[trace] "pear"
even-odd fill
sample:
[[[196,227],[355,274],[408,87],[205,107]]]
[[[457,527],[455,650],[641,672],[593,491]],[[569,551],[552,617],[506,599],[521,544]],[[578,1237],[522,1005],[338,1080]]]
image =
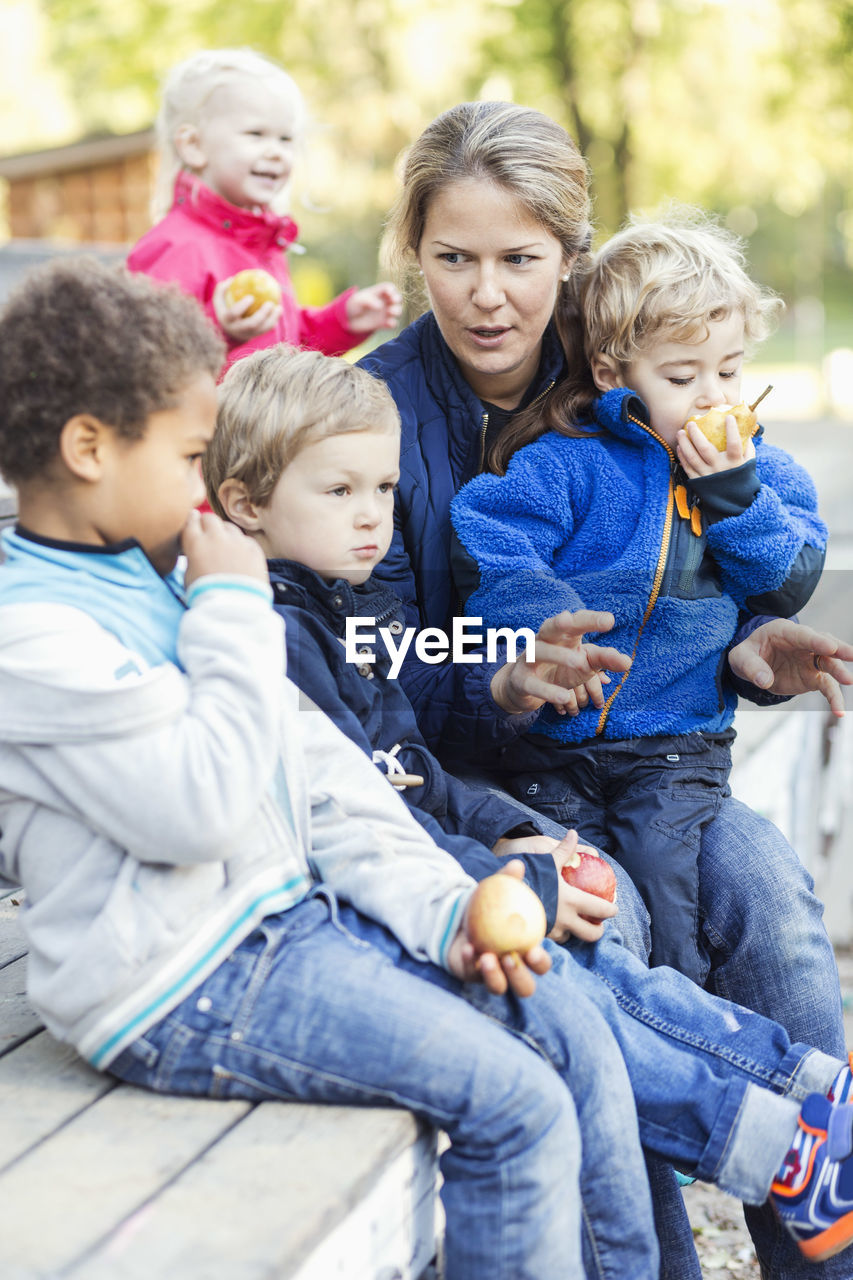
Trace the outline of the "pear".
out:
[[[687,423],[695,423],[710,442],[721,452],[725,451],[727,442],[726,435],[726,417],[730,415],[734,417],[743,446],[758,430],[758,423],[755,410],[762,399],[773,389],[769,385],[751,406],[743,402],[732,406],[724,404],[713,408],[703,415],[694,415],[687,419]]]
[[[251,295],[253,301],[243,315],[249,316],[255,313],[265,302],[270,301],[277,305],[281,300],[281,289],[277,281],[269,272],[259,268],[243,270],[232,277],[229,281],[225,291],[225,299],[228,305],[233,305],[247,295]]]

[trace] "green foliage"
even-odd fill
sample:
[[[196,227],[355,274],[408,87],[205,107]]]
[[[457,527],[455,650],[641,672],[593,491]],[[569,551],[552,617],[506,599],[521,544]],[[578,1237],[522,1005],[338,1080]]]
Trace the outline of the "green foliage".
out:
[[[394,161],[401,149],[442,109],[467,97],[506,97],[541,108],[566,124],[591,162],[600,234],[616,228],[629,209],[652,209],[667,196],[715,209],[747,236],[759,274],[789,297],[820,294],[827,271],[850,292],[853,257],[853,196],[847,194],[853,161],[853,114],[849,89],[853,67],[853,0],[574,0],[317,0],[251,0],[250,4],[223,6],[216,0],[42,0],[54,34],[54,57],[66,77],[85,129],[123,131],[147,125],[156,110],[159,79],[174,62],[201,47],[251,45],[284,63],[303,89],[315,122],[297,171],[295,216],[334,287],[375,277],[375,251],[381,220],[395,192]]]

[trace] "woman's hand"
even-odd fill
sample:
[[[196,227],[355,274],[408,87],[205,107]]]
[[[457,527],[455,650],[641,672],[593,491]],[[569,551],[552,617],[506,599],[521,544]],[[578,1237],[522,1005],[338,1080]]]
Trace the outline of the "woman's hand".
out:
[[[561,713],[573,713],[591,701],[596,708],[604,705],[603,683],[610,683],[605,671],[627,672],[632,660],[614,648],[583,642],[584,634],[609,631],[614,624],[613,614],[588,610],[565,611],[544,622],[536,635],[534,659],[529,662],[525,653],[497,671],[491,682],[491,693],[496,703],[509,714],[519,714],[537,709],[548,701]]]
[[[853,645],[838,640],[833,636],[788,619],[779,618],[763,623],[729,652],[729,666],[734,674],[764,690],[788,697],[816,690],[825,697],[833,714],[839,718],[845,714],[841,685],[853,685],[853,675],[845,664],[853,661]]]
[[[510,837],[500,837],[492,847],[492,852],[499,857],[508,857],[516,854],[543,853],[551,853],[561,843],[556,838],[539,834],[534,836]]]
[[[535,989],[535,977],[548,971],[551,966],[550,957],[541,945],[533,947],[523,955],[513,952],[500,956],[490,952],[477,953],[467,934],[467,920],[464,921],[450,947],[448,955],[448,968],[457,977],[465,981],[481,981],[493,994],[502,995],[509,989],[518,997],[529,997]],[[498,873],[510,875],[518,879],[524,879],[524,867],[521,862],[514,860],[507,863]]]

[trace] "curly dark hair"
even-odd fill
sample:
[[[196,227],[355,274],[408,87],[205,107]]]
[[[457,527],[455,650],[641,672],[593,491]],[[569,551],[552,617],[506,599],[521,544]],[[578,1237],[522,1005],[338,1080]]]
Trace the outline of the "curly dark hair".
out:
[[[40,477],[56,455],[62,427],[73,415],[85,413],[96,417],[130,440],[142,438],[149,415],[174,407],[182,391],[200,373],[218,376],[224,359],[224,343],[195,300],[172,287],[90,257],[56,258],[28,273],[12,293],[0,315],[0,471],[12,484]]]

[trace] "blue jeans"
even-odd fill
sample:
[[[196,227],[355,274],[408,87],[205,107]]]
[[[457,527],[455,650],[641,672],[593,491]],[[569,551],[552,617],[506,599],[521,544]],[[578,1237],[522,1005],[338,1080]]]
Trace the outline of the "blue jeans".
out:
[[[165,1092],[259,1099],[271,1098],[407,1107],[446,1131],[452,1144],[441,1157],[448,1280],[579,1280],[584,1274],[605,1280],[657,1280],[659,1261],[630,1085],[620,1054],[602,1017],[563,979],[548,974],[532,999],[500,998],[409,956],[386,930],[321,891],[282,915],[269,918],[193,994],[110,1064],[113,1075]],[[599,1204],[594,1223],[580,1221],[588,1197]],[[581,1128],[585,1147],[584,1190],[579,1197]],[[577,968],[564,953],[563,972]],[[582,1263],[581,1231],[589,1233]]]
[[[823,908],[813,891],[813,882],[784,836],[774,825],[734,798],[726,800],[717,818],[704,830],[699,863],[703,933],[711,964],[706,986],[711,990],[780,1022],[794,1040],[809,1043],[831,1055],[846,1056],[839,977],[833,951],[823,924]],[[744,1210],[764,1275],[775,1280],[850,1280],[851,1258],[845,1253],[818,1265],[806,1261],[769,1206]]]
[[[524,765],[506,778],[509,791],[565,827],[575,827],[593,845],[620,861],[639,891],[651,915],[651,963],[673,966],[701,984],[709,968],[699,926],[699,857],[703,827],[714,820],[730,792],[728,786],[731,758],[729,735],[716,737],[697,732],[617,741],[602,739],[578,744],[558,743],[539,734],[520,741],[517,754]]]
[[[577,1128],[564,1079],[572,1091],[584,1149],[580,1188],[589,1237],[584,1255],[588,1275],[656,1277],[656,1253],[630,1094],[633,1087],[642,1141],[647,1149],[753,1203],[762,1202],[792,1138],[801,1097],[827,1087],[840,1063],[819,1052],[792,1044],[781,1026],[701,992],[681,974],[669,969],[648,970],[622,946],[614,930],[595,946],[579,945],[574,952],[548,944],[554,965],[529,1001],[499,998],[407,956],[388,932],[347,907],[330,906],[325,894],[267,921],[196,993],[114,1062],[113,1073],[163,1091],[407,1106],[448,1131],[452,1145],[443,1158],[448,1235],[448,1276],[575,1276],[578,1224],[563,1212],[577,1169]],[[559,1148],[546,1137],[555,1123],[560,1133]],[[493,1225],[481,1234],[474,1228],[481,1218]]]
[[[715,818],[703,830],[699,859],[700,911],[704,945],[711,964],[704,984],[708,990],[780,1023],[794,1042],[809,1044],[839,1059],[845,1056],[840,984],[833,951],[822,922],[823,906],[814,894],[812,880],[780,830],[735,798],[726,798]],[[746,1220],[764,1273],[774,1280],[849,1280],[850,1262],[844,1255],[816,1265],[806,1261],[769,1206],[745,1208]],[[699,1280],[698,1262],[677,1191],[664,1170],[652,1183],[657,1220],[661,1224],[662,1274],[674,1280]],[[645,931],[642,901],[620,881],[618,923],[632,952],[641,956]],[[560,837],[566,828],[537,813],[538,824],[548,834]],[[470,785],[488,785],[485,779],[465,776]]]

